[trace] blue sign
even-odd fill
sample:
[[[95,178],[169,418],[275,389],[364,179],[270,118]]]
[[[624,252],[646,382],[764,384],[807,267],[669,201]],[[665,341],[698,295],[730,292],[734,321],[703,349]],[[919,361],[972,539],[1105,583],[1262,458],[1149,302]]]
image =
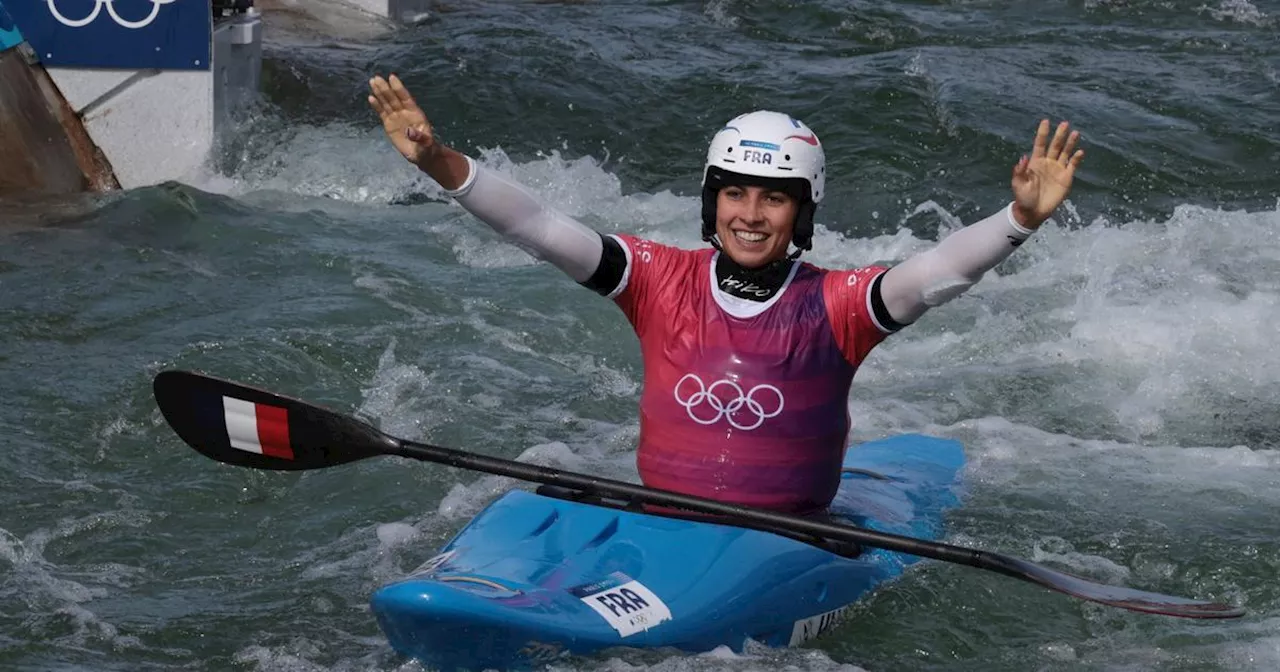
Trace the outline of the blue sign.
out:
[[[45,66],[60,67],[181,70],[209,70],[212,33],[211,6],[209,0],[16,0],[8,0],[8,11]]]
[[[0,51],[6,50],[22,42],[23,39],[10,15],[6,12],[2,1],[0,3]]]

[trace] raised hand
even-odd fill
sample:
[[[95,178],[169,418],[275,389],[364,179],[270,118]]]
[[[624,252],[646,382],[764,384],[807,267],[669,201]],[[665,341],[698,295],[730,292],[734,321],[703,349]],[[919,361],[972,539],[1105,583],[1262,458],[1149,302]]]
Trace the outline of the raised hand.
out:
[[[428,162],[440,152],[441,146],[436,140],[430,123],[425,113],[418,105],[398,77],[392,74],[388,80],[376,75],[369,81],[371,93],[368,97],[369,104],[380,116],[385,133],[398,151],[410,162],[425,168]]]
[[[1050,122],[1045,119],[1040,122],[1035,138],[1031,157],[1023,156],[1013,169],[1012,186],[1015,200],[1013,213],[1023,226],[1034,229],[1049,218],[1070,192],[1076,169],[1083,159],[1084,151],[1076,149],[1079,139],[1079,131],[1070,131],[1070,125],[1065,120],[1059,123],[1051,142],[1048,141]]]

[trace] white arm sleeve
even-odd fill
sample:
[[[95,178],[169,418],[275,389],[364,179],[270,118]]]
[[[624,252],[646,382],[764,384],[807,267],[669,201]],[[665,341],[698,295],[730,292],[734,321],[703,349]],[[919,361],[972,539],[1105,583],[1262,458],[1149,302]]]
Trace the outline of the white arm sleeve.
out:
[[[938,306],[960,295],[981,279],[984,274],[1005,259],[1034,232],[1016,223],[1012,217],[1012,203],[998,213],[949,235],[933,248],[910,258],[886,272],[881,282],[881,297],[891,318],[900,324],[908,324],[916,320],[930,308]]]
[[[601,262],[603,245],[600,235],[580,222],[543,204],[521,185],[482,167],[468,156],[469,176],[458,189],[445,191],[467,210],[490,226],[510,241],[538,258],[547,260],[578,282],[585,282],[595,273]]]

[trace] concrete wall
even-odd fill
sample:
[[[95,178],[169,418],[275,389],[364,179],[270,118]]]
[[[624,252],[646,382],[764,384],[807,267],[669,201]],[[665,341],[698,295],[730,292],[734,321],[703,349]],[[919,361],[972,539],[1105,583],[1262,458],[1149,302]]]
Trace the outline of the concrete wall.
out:
[[[121,187],[130,188],[181,178],[198,170],[213,145],[213,74],[207,71],[137,71],[50,69],[50,75],[73,109],[80,115],[86,129],[108,158]]]
[[[262,28],[261,17],[255,13],[215,23],[213,34],[213,56],[210,70],[181,71],[51,68],[47,71],[72,111],[79,116],[89,135],[107,157],[121,188],[132,188],[192,177],[202,172],[221,135],[231,130],[231,113],[258,93],[260,77]]]

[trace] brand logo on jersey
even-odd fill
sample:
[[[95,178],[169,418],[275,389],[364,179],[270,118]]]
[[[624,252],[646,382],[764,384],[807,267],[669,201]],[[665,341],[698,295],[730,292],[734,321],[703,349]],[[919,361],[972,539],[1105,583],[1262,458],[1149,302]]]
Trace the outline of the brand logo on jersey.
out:
[[[768,152],[752,150],[749,149],[744,151],[742,155],[744,162],[750,162],[768,165],[772,165],[772,153]]]
[[[848,276],[846,282],[848,286],[855,286],[870,273],[882,272],[872,269],[858,269],[851,272]]]
[[[734,428],[746,431],[757,429],[768,419],[778,416],[784,408],[784,396],[777,387],[766,384],[757,385],[746,391],[734,381],[721,379],[707,386],[699,376],[690,372],[680,379],[674,389],[675,400],[686,409],[688,416],[694,421],[703,425],[712,425],[723,419]]]
[[[638,255],[643,262],[647,263],[651,262],[653,257],[652,246],[652,242],[647,240],[642,239],[637,241],[636,250]]]
[[[743,294],[751,294],[761,298],[769,296],[773,291],[773,289],[762,287],[752,282],[738,279],[734,276],[730,276],[723,278],[719,281],[721,288],[727,291],[733,291]]]

